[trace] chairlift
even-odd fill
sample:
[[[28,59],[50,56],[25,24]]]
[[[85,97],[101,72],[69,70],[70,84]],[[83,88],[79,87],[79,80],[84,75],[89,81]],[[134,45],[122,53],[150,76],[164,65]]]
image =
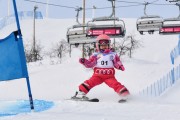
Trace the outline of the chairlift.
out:
[[[94,42],[96,41],[91,38],[86,36],[88,35],[86,35],[86,30],[82,30],[87,28],[87,25],[83,25],[79,24],[81,25],[73,25],[72,27],[68,28],[67,33],[67,40],[69,44],[73,44],[80,43],[78,44],[85,43],[89,43]]]
[[[73,44],[77,46],[77,44],[87,43],[91,43],[95,41],[89,37],[87,37],[87,35],[86,31],[87,25],[86,25],[79,23],[78,18],[79,14],[80,13],[78,12],[82,10],[81,6],[80,8],[77,8],[76,11],[77,11],[76,20],[77,24],[72,26],[68,28],[66,36],[67,36],[67,41],[69,44]]]
[[[125,35],[126,30],[125,29],[125,25],[124,21],[119,19],[120,18],[97,18],[93,19],[94,20],[88,22],[87,35],[89,37],[96,37],[101,34],[106,34],[110,36],[111,37],[115,38],[124,37]],[[92,23],[91,27],[90,25],[89,27],[89,23]],[[103,24],[98,24],[98,23],[102,23]]]
[[[168,18],[170,19],[164,19],[163,25],[162,26],[159,31],[159,34],[164,35],[165,35],[180,34],[180,18],[170,18],[172,19]]]
[[[152,34],[156,31],[160,31],[159,30],[163,23],[163,19],[161,17],[157,16],[151,16],[153,15],[149,16],[144,16],[138,19],[136,23],[137,25],[137,29],[140,33],[142,36],[144,32],[149,32],[147,33]]]
[[[159,34],[164,35],[165,35],[180,34],[180,12],[179,12],[179,16],[176,18],[172,18],[164,19],[162,26],[159,31]],[[175,4],[179,7],[179,11],[180,11],[180,3]]]
[[[112,14],[108,17],[101,17],[95,18],[88,22],[87,25],[87,36],[92,38],[96,37],[101,34],[106,34],[110,36],[111,37],[116,38],[123,37],[125,36],[126,28],[125,30],[125,25],[124,21],[116,17],[112,17],[114,14],[115,16],[115,7],[113,2],[115,1],[113,0],[108,0],[112,2]]]
[[[144,32],[149,32],[147,33],[152,34],[156,31],[159,31],[160,27],[161,27],[163,22],[163,18],[159,17],[161,16],[153,15],[147,15],[146,12],[146,6],[149,4],[151,4],[147,2],[143,5],[145,5],[144,10],[144,16],[143,16],[138,19],[137,20],[136,24],[137,28],[137,32],[138,30],[139,32],[142,36]]]

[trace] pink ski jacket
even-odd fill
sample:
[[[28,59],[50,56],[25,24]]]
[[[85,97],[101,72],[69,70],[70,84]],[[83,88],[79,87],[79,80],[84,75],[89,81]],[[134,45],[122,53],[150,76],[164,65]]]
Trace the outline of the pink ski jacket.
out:
[[[112,52],[106,53],[97,52],[95,53],[88,59],[84,59],[84,62],[81,62],[81,59],[83,58],[80,58],[79,62],[85,66],[87,68],[105,68],[103,67],[108,68],[115,68],[119,70],[123,70],[124,72],[124,68],[122,63],[120,59],[116,53],[114,52]],[[107,66],[109,65],[104,66],[100,64],[105,64],[108,63],[111,65]],[[99,64],[101,65],[98,65]]]

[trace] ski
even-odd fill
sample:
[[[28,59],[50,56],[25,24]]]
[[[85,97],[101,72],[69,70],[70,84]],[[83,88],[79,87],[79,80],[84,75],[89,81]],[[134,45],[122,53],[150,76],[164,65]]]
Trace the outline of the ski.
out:
[[[93,98],[89,99],[88,97],[79,98],[81,97],[72,96],[74,97],[69,98],[71,99],[65,99],[68,100],[77,101],[81,101],[94,102],[99,102],[99,99],[97,98]],[[120,103],[126,103],[128,101],[125,99],[121,99],[117,102]]]
[[[125,99],[121,99],[117,102],[120,103],[124,103],[128,101]]]
[[[99,99],[95,98],[89,99],[89,98],[85,96],[80,97],[76,96],[78,95],[78,93],[77,91],[73,97],[70,97],[72,98],[68,100],[81,101],[95,102],[99,102]]]
[[[86,97],[87,98],[83,98],[75,97],[76,96],[72,97],[69,99],[68,100],[78,101],[82,101],[93,102],[99,102],[99,99],[95,98],[90,99]]]

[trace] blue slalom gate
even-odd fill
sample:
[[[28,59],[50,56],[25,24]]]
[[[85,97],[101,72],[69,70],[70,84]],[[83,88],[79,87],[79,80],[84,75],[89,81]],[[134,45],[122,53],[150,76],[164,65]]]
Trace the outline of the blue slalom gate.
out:
[[[16,21],[17,27],[17,31],[12,32],[10,35],[5,38],[0,40],[0,57],[0,81],[5,81],[16,80],[21,78],[25,78],[26,80],[27,85],[28,93],[30,104],[30,109],[33,110],[34,108],[33,99],[31,91],[30,83],[27,69],[26,60],[25,56],[23,43],[21,31],[19,21],[17,9],[15,0],[13,0],[13,4]]]

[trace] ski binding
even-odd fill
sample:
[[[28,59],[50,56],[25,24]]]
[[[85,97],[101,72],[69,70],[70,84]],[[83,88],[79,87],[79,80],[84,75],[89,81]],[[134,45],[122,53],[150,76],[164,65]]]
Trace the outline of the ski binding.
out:
[[[124,103],[128,101],[125,99],[121,99],[117,102],[120,103]]]
[[[95,98],[89,99],[90,98],[83,96],[85,97],[80,98],[80,97],[73,96],[72,98],[71,96],[71,100],[78,101],[82,101],[95,102],[99,102],[99,99]]]

